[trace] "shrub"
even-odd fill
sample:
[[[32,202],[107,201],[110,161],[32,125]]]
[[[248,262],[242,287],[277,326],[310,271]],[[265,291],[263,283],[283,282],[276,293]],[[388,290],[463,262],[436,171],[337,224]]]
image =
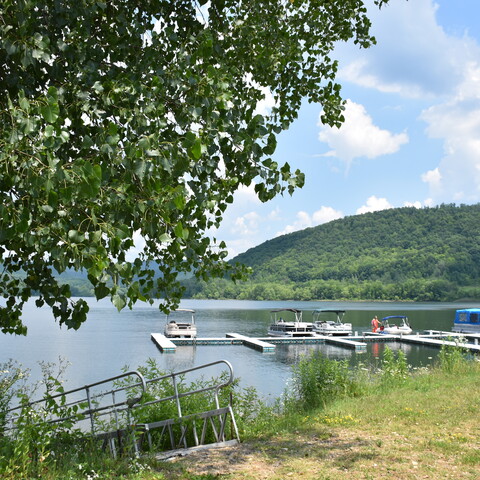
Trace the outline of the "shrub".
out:
[[[330,402],[339,397],[353,395],[356,390],[356,385],[349,368],[347,361],[339,361],[331,360],[325,357],[320,352],[315,352],[309,356],[302,358],[299,363],[293,366],[293,378],[291,386],[291,391],[286,393],[286,396],[290,398],[290,402],[294,403],[298,402],[303,409],[308,410],[326,406]]]
[[[438,357],[438,365],[441,370],[446,373],[454,373],[457,371],[461,371],[465,369],[467,365],[467,358],[468,352],[463,346],[463,341],[457,338],[453,339],[448,338],[449,341],[454,341],[456,345],[443,344]]]

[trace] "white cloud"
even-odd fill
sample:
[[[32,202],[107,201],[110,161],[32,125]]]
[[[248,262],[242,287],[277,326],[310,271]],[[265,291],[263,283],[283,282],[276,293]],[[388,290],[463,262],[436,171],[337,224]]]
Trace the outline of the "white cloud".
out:
[[[260,114],[264,116],[268,116],[271,112],[271,110],[275,104],[275,101],[270,89],[263,87],[259,87],[265,97],[257,103],[255,111],[256,114]]]
[[[255,183],[253,182],[249,186],[241,185],[240,186],[234,195],[234,201],[232,205],[232,208],[234,204],[236,207],[242,207],[242,208],[246,205],[258,205],[262,203],[259,199],[255,191]]]
[[[405,203],[404,201],[404,206],[407,207],[413,207],[418,209],[422,208],[422,205],[420,201],[410,202],[406,201]]]
[[[422,181],[429,184],[431,188],[438,189],[441,185],[441,181],[442,177],[438,168],[435,168],[435,169],[428,171],[421,176]]]
[[[373,195],[368,198],[366,204],[361,207],[357,209],[356,214],[363,214],[368,212],[372,212],[389,209],[393,207],[386,198],[379,198]]]
[[[334,209],[332,207],[322,206],[319,210],[315,211],[312,216],[312,221],[313,225],[318,225],[326,223],[336,219],[342,218],[344,216],[342,212]]]
[[[468,37],[458,38],[448,36],[436,20],[436,13],[439,7],[433,0],[417,0],[413,2],[400,1],[391,3],[379,11],[375,6],[370,9],[369,16],[372,20],[372,32],[377,40],[377,45],[361,53],[361,60],[358,59],[358,49],[350,45],[341,45],[338,50],[342,67],[339,71],[339,79],[383,92],[399,94],[407,98],[430,98],[451,93],[461,77],[462,65],[469,57],[468,52],[473,42]],[[461,49],[462,55],[457,55]]]
[[[255,212],[252,211],[242,216],[235,219],[234,224],[231,230],[233,234],[234,233],[243,236],[248,236],[256,234],[258,230],[260,220],[260,216]]]
[[[443,140],[444,155],[438,166],[422,175],[422,180],[429,184],[431,197],[435,203],[452,202],[474,203],[480,201],[480,48],[478,48],[478,59],[476,63],[470,62],[465,66],[464,79],[458,86],[454,95],[444,102],[433,106],[423,111],[421,117],[427,124],[426,132],[429,137]]]
[[[397,152],[401,145],[408,142],[408,136],[406,133],[394,134],[375,125],[363,106],[348,99],[346,103],[344,115],[346,120],[340,129],[327,126],[322,124],[320,120],[318,124],[320,127],[319,140],[328,144],[332,150],[324,155],[337,157],[346,163],[348,168],[354,158],[365,157],[372,159],[380,156]]]
[[[344,216],[342,212],[336,210],[331,207],[322,206],[321,208],[310,215],[309,213],[302,211],[297,212],[296,217],[296,221],[292,224],[288,225],[281,231],[275,235],[278,236],[290,233],[296,231],[326,223]]]
[[[278,220],[281,218],[281,212],[279,207],[276,207],[275,209],[271,211],[268,215],[268,219],[273,221]]]
[[[380,11],[374,8],[369,13],[373,25],[372,32],[378,41],[377,45],[359,54],[357,49],[342,45],[338,50],[341,66],[339,80],[382,92],[393,93],[405,98],[434,102],[421,113],[420,117],[427,125],[426,132],[429,137],[443,141],[444,154],[436,166],[425,172],[420,179],[429,186],[429,198],[424,201],[424,205],[451,202],[474,203],[480,201],[480,47],[477,42],[466,30],[458,36],[451,35],[438,24],[436,16],[441,7],[433,0],[418,0],[414,2],[392,2]],[[354,152],[352,143],[345,143],[342,150],[333,144],[334,152],[348,163]]]

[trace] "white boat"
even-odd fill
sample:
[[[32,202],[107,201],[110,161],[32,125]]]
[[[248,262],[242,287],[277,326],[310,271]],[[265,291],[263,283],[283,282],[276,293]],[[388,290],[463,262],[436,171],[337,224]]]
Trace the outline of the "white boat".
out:
[[[407,334],[407,335],[412,333],[412,329],[409,324],[407,316],[398,315],[390,316],[384,317],[380,323],[380,333],[394,335]],[[398,321],[398,326],[396,323],[391,325],[391,321]]]
[[[271,311],[271,318],[272,322],[268,330],[268,335],[278,337],[309,337],[314,336],[311,323],[303,322],[302,317],[302,310],[287,308],[285,309],[277,309]],[[285,316],[287,320],[284,319]]]
[[[167,317],[167,322],[164,331],[165,336],[170,338],[174,337],[195,338],[197,335],[197,328],[195,322],[195,310],[189,309],[178,309],[171,312]]]
[[[463,309],[457,310],[454,321],[454,325],[452,331],[460,333],[476,333],[480,332],[480,308],[471,308],[469,309]]]
[[[352,335],[352,323],[343,323],[343,318],[345,314],[345,310],[314,310],[312,314],[313,321],[312,328],[313,332],[323,335],[334,336],[345,336]]]

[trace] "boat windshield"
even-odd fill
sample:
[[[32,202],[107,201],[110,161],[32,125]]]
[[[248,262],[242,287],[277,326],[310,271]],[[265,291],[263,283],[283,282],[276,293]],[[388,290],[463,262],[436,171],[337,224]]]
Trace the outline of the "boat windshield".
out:
[[[346,312],[345,310],[324,310],[316,309],[312,313],[313,322],[322,322],[333,321],[336,323],[342,323],[343,318]]]
[[[167,316],[167,322],[169,321],[182,322],[194,324],[195,322],[195,310],[191,309],[181,308],[171,311]]]
[[[271,318],[274,323],[283,322],[293,322],[297,323],[302,322],[302,311],[298,309],[288,308],[282,309],[276,309],[271,311]]]
[[[385,326],[389,325],[390,321],[394,322],[399,322],[406,325],[409,325],[407,316],[395,315],[393,316],[389,316],[382,318],[382,322]]]

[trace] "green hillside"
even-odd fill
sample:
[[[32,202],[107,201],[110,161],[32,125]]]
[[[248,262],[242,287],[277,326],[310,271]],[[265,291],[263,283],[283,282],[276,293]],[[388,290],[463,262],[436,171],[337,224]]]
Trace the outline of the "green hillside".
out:
[[[343,218],[312,228],[275,238],[245,252],[232,260],[251,267],[253,274],[248,282],[235,285],[225,280],[204,284],[188,283],[187,293],[193,296],[213,298],[288,299],[321,300],[333,299],[445,301],[463,298],[480,298],[480,205],[465,206],[443,205],[435,208],[399,208]]]

